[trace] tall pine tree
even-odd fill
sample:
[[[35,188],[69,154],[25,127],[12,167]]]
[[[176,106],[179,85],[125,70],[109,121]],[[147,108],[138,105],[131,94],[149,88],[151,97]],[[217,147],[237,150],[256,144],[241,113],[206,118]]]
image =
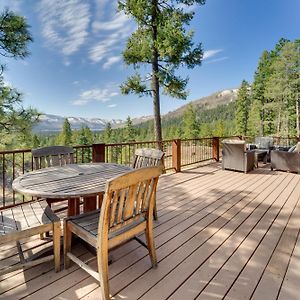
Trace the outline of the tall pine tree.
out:
[[[276,114],[275,125],[277,135],[293,135],[297,134],[299,137],[299,106],[300,82],[300,48],[298,42],[285,42],[277,53],[277,56],[273,59],[271,67],[272,73],[266,85],[265,95],[273,100],[273,106]]]
[[[184,138],[190,139],[194,138],[199,137],[199,125],[197,120],[196,111],[193,106],[192,104],[189,104],[186,109],[183,115],[183,130]]]
[[[109,121],[106,125],[103,135],[104,142],[107,143],[111,143],[112,141],[112,127],[110,122]]]
[[[248,117],[248,128],[247,135],[254,137],[257,136],[261,136],[262,134],[261,119],[261,114],[263,110],[262,107],[262,102],[259,102],[261,101],[255,99],[251,104],[251,105]]]
[[[255,118],[258,122],[256,126],[259,130],[259,134],[263,136],[266,134],[270,134],[271,130],[269,122],[273,122],[272,121],[274,117],[272,111],[267,109],[266,104],[268,100],[265,96],[266,83],[269,78],[271,74],[270,67],[271,63],[270,54],[268,51],[264,51],[261,56],[258,65],[257,69],[254,75],[254,81],[252,85],[252,89],[251,94],[252,105],[259,107],[259,116],[253,116],[254,111],[252,111],[251,116]],[[255,126],[254,124],[250,127]]]
[[[193,68],[201,63],[203,52],[200,43],[194,47],[192,30],[187,32],[187,27],[193,18],[194,12],[188,11],[186,8],[195,4],[204,4],[206,0],[124,0],[119,2],[119,9],[132,18],[137,23],[137,29],[128,40],[126,47],[123,53],[125,63],[129,65],[133,65],[136,71],[141,66],[148,66],[149,75],[148,74],[144,77],[138,72],[129,78],[121,87],[123,94],[135,93],[141,96],[146,95],[153,97],[155,138],[159,146],[161,145],[162,135],[160,109],[160,88],[162,87],[165,94],[178,98],[184,99],[188,96],[185,90],[188,80],[175,75],[175,70],[182,66]]]
[[[248,118],[250,106],[250,89],[249,85],[247,81],[243,80],[240,88],[238,92],[238,95],[236,101],[236,133],[240,135],[247,135],[248,125]]]
[[[131,118],[128,116],[126,120],[125,131],[125,138],[127,142],[131,141],[135,141],[136,135],[136,131],[134,127],[133,128],[133,124]]]
[[[72,143],[72,131],[71,126],[67,118],[64,121],[63,125],[62,130],[58,137],[58,144],[61,145],[71,145]]]

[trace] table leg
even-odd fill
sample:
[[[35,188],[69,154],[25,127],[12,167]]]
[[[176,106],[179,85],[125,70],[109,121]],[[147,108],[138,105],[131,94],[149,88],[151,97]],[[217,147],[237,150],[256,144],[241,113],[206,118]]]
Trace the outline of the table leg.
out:
[[[80,203],[80,199],[78,198],[69,198],[68,201],[68,217],[73,216],[74,216],[80,213],[80,209],[79,205]]]
[[[91,211],[96,210],[97,198],[96,196],[92,196],[88,197],[84,197],[83,200],[83,208],[84,212],[87,212]]]

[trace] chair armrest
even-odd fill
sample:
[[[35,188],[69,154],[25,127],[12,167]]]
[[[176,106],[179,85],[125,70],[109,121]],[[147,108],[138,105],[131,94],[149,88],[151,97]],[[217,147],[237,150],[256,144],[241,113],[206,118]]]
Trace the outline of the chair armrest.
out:
[[[274,150],[276,151],[271,151],[271,169],[275,169],[300,173],[300,154],[297,152],[292,152],[282,151]]]
[[[245,173],[253,169],[254,168],[255,160],[255,151],[253,150],[248,150],[244,152],[244,171]]]

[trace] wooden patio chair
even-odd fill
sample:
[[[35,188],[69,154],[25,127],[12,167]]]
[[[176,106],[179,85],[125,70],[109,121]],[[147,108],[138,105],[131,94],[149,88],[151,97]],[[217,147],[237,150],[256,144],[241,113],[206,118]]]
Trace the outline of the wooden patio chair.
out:
[[[60,270],[60,220],[53,212],[48,205],[46,201],[37,201],[39,200],[0,210],[0,246],[5,243],[16,242],[20,260],[20,264],[7,267],[0,271],[0,275],[2,275],[19,269],[25,266],[30,267],[54,259],[55,268],[56,272]],[[39,252],[26,258],[24,256],[22,248],[19,240],[36,235],[46,233],[50,231],[53,231],[53,242],[54,254],[43,257],[39,257],[46,251]]]
[[[160,150],[156,149],[148,148],[140,148],[142,149],[137,149],[136,148],[134,161],[132,167],[135,169],[143,167],[154,166],[158,166],[163,165],[163,161],[162,161],[164,154],[164,152]]]
[[[71,260],[77,264],[86,271],[98,281],[101,287],[102,299],[109,300],[108,260],[108,251],[112,248],[132,239],[136,239],[144,246],[148,248],[153,268],[157,265],[156,255],[153,236],[153,212],[156,190],[158,179],[162,172],[162,168],[158,167],[148,167],[131,171],[125,174],[115,177],[107,182],[105,193],[101,209],[95,212],[91,212],[66,219],[64,225],[64,256],[65,268],[68,268]],[[97,261],[98,271],[96,271],[89,266],[87,262],[83,262],[71,253],[71,248],[72,234],[75,234],[89,244],[96,248],[97,252]],[[142,232],[146,234],[147,246],[135,237]]]
[[[48,146],[50,147],[45,147],[34,149],[31,150],[34,163],[34,169],[39,169],[47,167],[56,166],[60,166],[74,163],[74,152],[72,148],[67,146]]]
[[[245,141],[235,140],[225,140],[221,142],[223,146],[222,153],[222,170],[227,169],[231,170],[240,171],[246,173],[254,169],[255,163],[255,150],[246,150],[246,146]]]
[[[163,166],[163,162],[164,152],[160,150],[152,148],[142,148],[140,149],[136,149],[135,154],[134,162],[132,167],[135,169],[143,167],[154,166]],[[154,212],[154,220],[158,219],[157,213],[156,200],[155,198],[153,214]]]
[[[66,146],[50,146],[48,147],[44,147],[33,149],[31,151],[33,159],[33,166],[35,170],[55,166],[62,166],[68,164],[74,164],[74,153],[73,148]],[[46,201],[50,207],[54,203],[65,201],[68,199],[51,199],[47,198]],[[67,209],[67,206],[55,210],[56,212],[61,211]],[[76,209],[79,213],[79,198],[77,201],[77,207]]]

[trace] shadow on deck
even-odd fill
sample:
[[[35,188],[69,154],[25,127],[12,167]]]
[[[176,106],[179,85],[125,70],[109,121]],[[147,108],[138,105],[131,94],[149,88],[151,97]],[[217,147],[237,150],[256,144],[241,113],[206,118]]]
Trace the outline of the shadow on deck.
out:
[[[272,171],[267,167],[257,169],[247,174],[221,170],[220,164],[212,164],[207,166],[184,171],[180,173],[164,175],[160,180],[157,198],[159,219],[155,224],[155,238],[158,260],[158,268],[151,269],[150,259],[147,254],[147,250],[134,241],[112,251],[113,263],[109,266],[110,282],[110,290],[115,299],[206,299],[299,299],[300,251],[299,233],[300,223],[300,176],[296,174]],[[95,280],[75,265],[66,271],[55,273],[52,263],[46,263],[24,270],[20,270],[0,277],[0,298],[7,299],[99,299],[99,289]],[[16,247],[12,244],[0,247],[0,267],[7,264],[14,264],[18,259]],[[34,253],[52,242],[42,241],[37,237],[23,242],[28,251]],[[92,256],[83,245],[78,244],[73,251],[84,259]]]

